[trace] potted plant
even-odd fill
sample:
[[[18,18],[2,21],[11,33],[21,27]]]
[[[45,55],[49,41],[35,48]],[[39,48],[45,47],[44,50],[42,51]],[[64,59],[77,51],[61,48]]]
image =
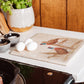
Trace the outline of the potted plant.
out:
[[[33,25],[35,21],[34,16],[34,14],[32,6],[32,0],[0,0],[0,7],[5,13],[6,11],[7,17],[7,22],[11,30],[15,31],[16,32],[23,32],[29,30],[31,28],[32,28]]]

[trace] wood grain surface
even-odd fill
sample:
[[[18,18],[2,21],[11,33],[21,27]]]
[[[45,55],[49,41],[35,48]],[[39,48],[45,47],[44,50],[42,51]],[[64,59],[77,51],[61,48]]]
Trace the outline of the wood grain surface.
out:
[[[67,0],[67,28],[68,30],[75,31],[84,32],[84,0]]]
[[[40,9],[41,11],[40,6],[40,0],[32,0],[33,2],[33,7],[35,15],[35,24],[36,26],[40,26],[40,19],[41,21],[40,16]]]
[[[53,0],[55,1],[49,0],[41,0],[41,23],[42,21],[41,26],[46,27],[48,27],[60,29],[66,29],[66,0]]]
[[[74,31],[84,32],[84,0],[57,0],[51,1],[53,0],[33,0],[33,6],[35,14],[35,20],[36,20],[35,24],[36,26],[40,26],[52,28],[61,29],[65,29],[69,30]]]

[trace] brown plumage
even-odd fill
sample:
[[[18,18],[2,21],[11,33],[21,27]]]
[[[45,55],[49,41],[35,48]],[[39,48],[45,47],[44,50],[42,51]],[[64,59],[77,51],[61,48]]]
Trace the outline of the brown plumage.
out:
[[[58,55],[59,54],[67,54],[68,52],[66,49],[62,48],[54,48]]]
[[[53,45],[58,42],[59,39],[57,39],[59,38],[47,41],[41,43],[41,45]]]

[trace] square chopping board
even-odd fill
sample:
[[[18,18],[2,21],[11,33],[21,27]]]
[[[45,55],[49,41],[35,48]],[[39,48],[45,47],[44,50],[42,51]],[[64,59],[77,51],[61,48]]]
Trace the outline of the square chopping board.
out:
[[[74,62],[73,58],[74,60],[76,56],[76,54],[78,54],[82,48],[84,44],[84,40],[75,38],[65,37],[56,35],[48,34],[40,33],[38,33],[33,36],[31,38],[38,43],[38,48],[34,51],[31,52],[26,50],[26,48],[23,52],[19,52],[15,50],[14,50],[10,52],[12,55],[20,56],[23,57],[37,60],[42,61],[48,62],[50,63],[62,65],[66,65],[72,62]]]

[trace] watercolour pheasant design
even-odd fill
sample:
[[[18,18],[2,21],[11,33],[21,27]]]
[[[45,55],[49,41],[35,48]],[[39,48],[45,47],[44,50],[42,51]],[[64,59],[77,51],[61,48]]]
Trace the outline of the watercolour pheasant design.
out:
[[[47,47],[50,49],[54,49],[55,50],[57,54],[67,54],[69,52],[65,49],[63,48],[59,48]]]
[[[54,49],[55,50],[57,54],[67,54],[68,52],[66,49],[62,48],[58,48],[54,47],[56,48],[50,47],[47,48],[50,49]],[[58,37],[57,39],[53,39],[48,41],[43,42],[39,45],[53,45],[57,43],[59,39]]]
[[[48,41],[42,42],[41,45],[53,45],[57,43],[59,39],[57,38],[58,39],[53,39]]]

